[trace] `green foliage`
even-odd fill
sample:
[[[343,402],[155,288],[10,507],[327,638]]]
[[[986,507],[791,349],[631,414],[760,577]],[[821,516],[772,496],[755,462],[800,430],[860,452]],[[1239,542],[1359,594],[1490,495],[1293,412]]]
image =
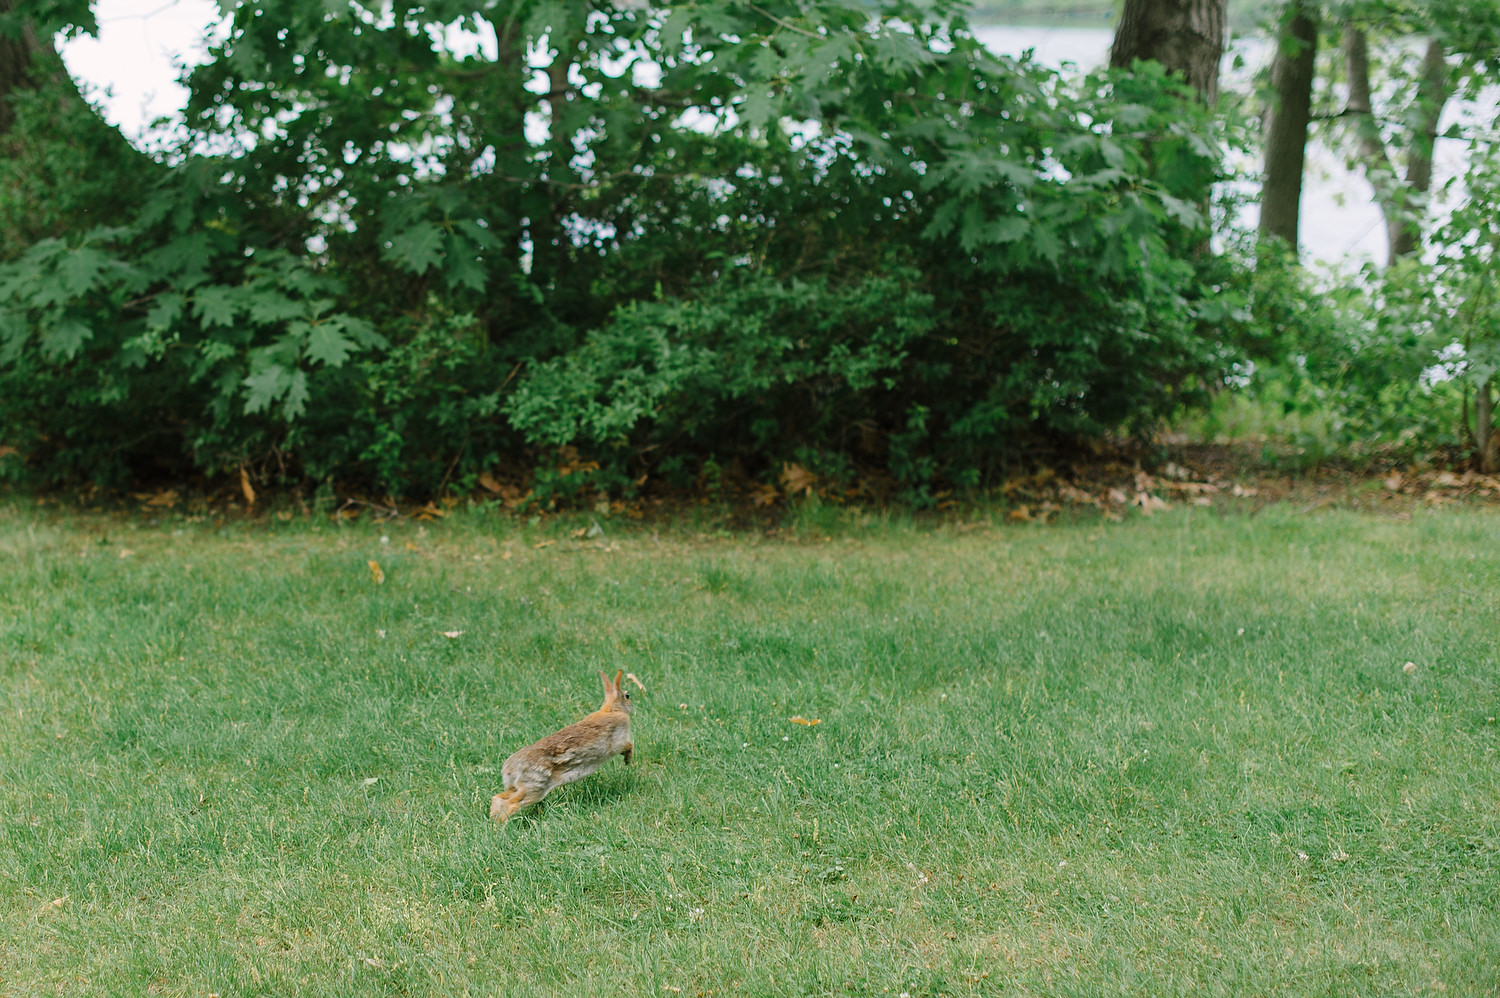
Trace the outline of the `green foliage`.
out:
[[[66,76],[61,60],[46,60],[39,54],[33,72],[42,83],[35,89],[15,89],[8,98],[16,119],[10,130],[0,136],[0,263],[14,259],[39,240],[63,237],[76,228],[97,226],[99,218],[115,218],[135,204],[143,187],[151,182],[156,166],[132,148],[82,100]]]
[[[1434,307],[1431,268],[1410,259],[1385,271],[1369,265],[1355,275],[1318,275],[1303,269],[1278,246],[1262,247],[1253,267],[1242,270],[1250,314],[1243,336],[1248,356],[1200,419],[1188,419],[1183,426],[1210,438],[1259,438],[1293,447],[1293,463],[1306,467],[1330,460],[1426,459],[1459,443],[1461,389],[1444,354],[1452,340]]]
[[[917,273],[894,265],[847,288],[829,287],[827,280],[780,282],[760,272],[732,274],[691,300],[624,305],[605,327],[589,335],[577,349],[534,367],[505,405],[511,423],[533,443],[555,446],[574,444],[625,462],[672,444],[695,453],[753,455],[770,463],[792,458],[799,446],[842,451],[857,449],[861,420],[882,409],[900,418],[910,375],[902,376],[916,347],[934,333],[931,296],[912,289]]]
[[[1452,343],[1462,350],[1461,361],[1453,364],[1451,372],[1475,386],[1492,382],[1500,368],[1500,304],[1496,291],[1497,272],[1500,268],[1500,155],[1493,132],[1476,145],[1465,174],[1449,183],[1462,194],[1462,200],[1435,235],[1438,254],[1431,269],[1421,272],[1427,277],[1423,289],[1430,300],[1428,316],[1433,332],[1445,346]]]
[[[398,6],[383,20],[353,4],[231,3],[228,35],[191,78],[190,139],[167,155],[129,203],[40,239],[0,268],[0,414],[41,480],[111,480],[272,462],[292,480],[331,477],[404,493],[471,478],[504,453],[546,465],[558,448],[573,447],[606,488],[712,460],[769,475],[785,460],[882,469],[914,491],[940,481],[974,484],[1024,450],[1149,424],[1218,375],[1235,345],[1220,329],[1222,266],[1204,251],[1206,191],[1220,174],[1225,125],[1157,71],[1068,82],[1042,67],[989,54],[967,30],[960,5],[736,3],[640,9],[582,2]],[[444,46],[439,24],[485,29],[494,45],[473,53]]]

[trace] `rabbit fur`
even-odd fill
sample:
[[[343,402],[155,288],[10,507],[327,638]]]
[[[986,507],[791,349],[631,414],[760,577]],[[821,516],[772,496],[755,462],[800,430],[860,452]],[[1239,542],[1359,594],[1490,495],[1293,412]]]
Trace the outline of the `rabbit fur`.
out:
[[[629,693],[620,688],[624,672],[619,670],[612,681],[602,670],[600,675],[604,688],[604,701],[601,707],[581,720],[517,751],[507,758],[502,767],[503,791],[492,799],[489,817],[504,824],[514,812],[538,802],[554,789],[593,774],[618,753],[628,766],[633,752],[630,729],[630,715],[634,708]]]

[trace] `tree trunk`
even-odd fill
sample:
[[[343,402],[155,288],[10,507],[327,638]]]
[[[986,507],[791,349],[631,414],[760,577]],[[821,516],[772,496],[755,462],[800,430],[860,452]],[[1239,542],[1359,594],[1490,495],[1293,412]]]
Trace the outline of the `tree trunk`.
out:
[[[1271,79],[1274,95],[1265,139],[1265,179],[1262,192],[1259,231],[1262,237],[1280,237],[1296,255],[1299,238],[1300,211],[1318,32],[1315,9],[1305,0],[1289,0],[1283,12],[1277,53],[1272,66]]]
[[[1431,188],[1434,146],[1442,111],[1451,89],[1451,79],[1442,43],[1435,38],[1429,41],[1424,55],[1418,87],[1417,133],[1407,147],[1406,193],[1427,194]],[[1421,230],[1417,217],[1418,211],[1403,198],[1402,210],[1388,220],[1391,261],[1411,255],[1419,246]]]
[[[1474,438],[1481,472],[1487,474],[1493,474],[1500,470],[1500,441],[1495,432],[1492,394],[1489,380],[1476,385]]]
[[[1357,150],[1386,222],[1390,265],[1415,252],[1420,244],[1420,206],[1413,204],[1412,194],[1424,195],[1430,192],[1434,144],[1442,111],[1451,90],[1451,77],[1441,42],[1435,38],[1428,43],[1418,84],[1417,133],[1407,145],[1406,177],[1403,183],[1390,160],[1372,107],[1367,38],[1362,30],[1347,24],[1343,33],[1349,96],[1346,113],[1356,118]]]
[[[1111,67],[1128,69],[1134,60],[1156,60],[1172,71],[1180,72],[1205,102],[1212,104],[1217,100],[1220,61],[1224,50],[1225,0],[1125,0],[1111,50]]]
[[[0,136],[6,135],[14,123],[14,114],[9,97],[18,90],[35,88],[40,81],[33,79],[32,73],[35,63],[39,61],[43,65],[57,65],[58,61],[50,39],[39,40],[30,25],[21,28],[18,36],[0,35]],[[11,14],[21,0],[0,0],[0,14]]]

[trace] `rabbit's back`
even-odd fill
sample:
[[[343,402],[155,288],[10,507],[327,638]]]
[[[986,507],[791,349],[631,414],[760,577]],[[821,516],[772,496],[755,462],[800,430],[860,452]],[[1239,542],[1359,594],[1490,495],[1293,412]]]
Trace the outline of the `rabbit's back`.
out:
[[[549,788],[567,784],[594,773],[630,743],[629,718],[622,713],[600,712],[589,716],[512,754],[503,764],[502,775],[507,786],[520,787]]]

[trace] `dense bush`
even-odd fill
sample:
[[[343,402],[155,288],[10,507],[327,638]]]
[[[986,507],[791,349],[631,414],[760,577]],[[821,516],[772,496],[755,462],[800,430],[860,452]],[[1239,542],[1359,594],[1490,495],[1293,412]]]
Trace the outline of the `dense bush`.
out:
[[[767,478],[789,460],[838,476],[859,465],[919,494],[937,481],[971,485],[1028,450],[1150,423],[1220,376],[1233,354],[1222,263],[1206,251],[1205,195],[1220,169],[1222,125],[1180,88],[1150,70],[1067,83],[1050,70],[988,54],[967,30],[957,5],[737,3],[639,8],[598,3],[396,4],[394,19],[378,20],[359,7],[274,1],[235,6],[229,36],[192,76],[191,136],[154,166],[129,206],[102,205],[93,222],[42,238],[0,265],[0,426],[38,481],[114,481],[248,466],[296,480],[329,478],[408,495],[426,494],[498,466],[550,468],[565,447],[591,486],[623,490],[648,477],[691,477],[707,462]],[[433,42],[460,21],[491,41],[469,56]],[[26,191],[25,210],[46,211],[46,193]]]

